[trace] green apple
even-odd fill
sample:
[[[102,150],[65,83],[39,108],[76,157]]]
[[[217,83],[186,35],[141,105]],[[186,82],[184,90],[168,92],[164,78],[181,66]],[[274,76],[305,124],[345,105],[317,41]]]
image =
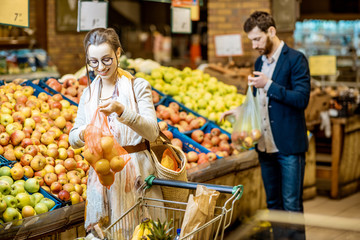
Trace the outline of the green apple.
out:
[[[44,198],[40,200],[40,203],[44,203],[48,208],[50,210],[55,206],[55,202],[52,200],[48,198]]]
[[[7,195],[11,193],[11,188],[10,184],[6,181],[2,180],[0,180],[0,193],[3,195]]]
[[[15,208],[17,207],[17,203],[18,203],[16,198],[14,196],[10,195],[5,195],[7,196],[3,197],[3,199],[6,203],[8,208],[9,207]]]
[[[21,193],[25,193],[25,190],[23,185],[19,184],[13,184],[11,187],[11,195],[13,196],[17,196],[17,194]]]
[[[1,175],[0,180],[3,180],[9,183],[11,187],[11,185],[12,185],[14,181],[11,177],[7,176],[2,176]]]
[[[15,185],[15,184],[19,184],[23,186],[24,186],[25,182],[25,180],[21,179],[16,181],[12,184]]]
[[[31,195],[32,196],[35,198],[35,204],[33,205],[35,205],[41,201],[44,197],[41,193],[38,192]]]
[[[41,202],[40,202],[36,204],[34,210],[35,208],[36,214],[40,214],[48,212],[49,209],[48,208],[46,204]]]
[[[216,121],[217,120],[217,116],[215,112],[211,112],[208,117],[210,121],[211,120],[212,121]]]
[[[20,209],[22,209],[24,206],[31,205],[31,199],[29,194],[23,192],[18,194],[17,193],[16,198],[18,202],[17,203],[17,207]]]
[[[4,199],[0,199],[0,213],[4,212],[6,210],[7,206],[7,205]]]
[[[0,168],[0,176],[9,176],[10,178],[11,175],[10,170],[12,169],[8,168],[10,167],[4,166]]]
[[[26,191],[30,193],[34,193],[39,191],[40,187],[38,180],[34,178],[31,178],[27,179],[24,185]]]
[[[163,75],[160,69],[154,69],[153,71],[152,69],[151,76],[152,78],[157,79],[162,79],[163,77]]]
[[[200,109],[205,109],[207,107],[208,103],[205,99],[201,98],[203,99],[199,99],[197,102],[199,110]]]
[[[12,207],[8,207],[4,212],[3,215],[3,219],[5,222],[9,222],[11,221],[20,219],[20,215],[21,216],[17,209]]]
[[[34,195],[30,195],[30,205],[31,207],[35,207],[36,203],[36,199]]]

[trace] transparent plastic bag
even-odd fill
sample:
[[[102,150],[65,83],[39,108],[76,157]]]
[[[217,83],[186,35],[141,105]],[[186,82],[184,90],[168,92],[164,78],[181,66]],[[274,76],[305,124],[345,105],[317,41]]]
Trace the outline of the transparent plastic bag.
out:
[[[85,148],[83,154],[84,157],[90,164],[94,169],[98,176],[101,184],[109,188],[114,181],[115,173],[121,171],[130,159],[130,157],[126,151],[117,141],[113,136],[108,125],[107,116],[99,111],[98,107],[95,113],[90,124],[86,127],[84,136],[85,142]]]
[[[241,106],[236,121],[234,125],[233,132],[231,136],[232,142],[235,148],[238,150],[250,149],[255,145],[262,135],[261,130],[261,122],[259,106],[257,99],[252,92],[251,86],[249,86],[247,91],[246,98],[244,102]]]

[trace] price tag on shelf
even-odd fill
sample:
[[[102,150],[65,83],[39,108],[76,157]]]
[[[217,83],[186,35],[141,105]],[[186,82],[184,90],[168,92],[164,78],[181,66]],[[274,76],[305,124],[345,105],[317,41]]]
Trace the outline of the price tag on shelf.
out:
[[[191,8],[175,7],[170,8],[172,9],[171,14],[172,12],[171,21],[171,29],[173,33],[186,33],[190,34],[192,29],[191,12]]]
[[[225,34],[221,35],[216,35],[215,38],[215,52],[217,57],[225,57],[238,56],[243,55],[243,51],[242,44],[241,35],[239,34]]]
[[[0,24],[4,24],[9,25],[20,27],[29,27],[29,0],[1,0],[0,15]]]
[[[101,28],[99,27],[105,28],[107,27],[108,9],[108,2],[100,2],[94,1],[96,2],[88,1],[79,1],[78,4],[78,18],[77,31],[87,31],[91,30],[95,28]]]
[[[311,56],[309,57],[309,61],[310,75],[315,76],[336,75],[336,56],[332,55],[319,55],[317,56]]]

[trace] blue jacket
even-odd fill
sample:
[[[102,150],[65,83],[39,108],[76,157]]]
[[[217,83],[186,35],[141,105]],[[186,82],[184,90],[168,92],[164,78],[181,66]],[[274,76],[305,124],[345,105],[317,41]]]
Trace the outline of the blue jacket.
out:
[[[273,82],[268,90],[267,95],[269,98],[268,108],[270,124],[275,143],[280,153],[285,154],[292,154],[303,153],[307,151],[308,147],[307,129],[305,120],[304,111],[308,104],[310,95],[310,78],[308,62],[305,56],[301,53],[291,48],[284,44],[282,51],[280,55],[272,77]],[[260,72],[263,64],[260,56],[255,63],[255,70]]]

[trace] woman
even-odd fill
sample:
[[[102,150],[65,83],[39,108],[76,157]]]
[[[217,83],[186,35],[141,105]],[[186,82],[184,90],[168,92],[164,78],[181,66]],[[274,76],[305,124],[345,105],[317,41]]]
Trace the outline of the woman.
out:
[[[101,112],[108,116],[108,121],[110,129],[118,143],[127,150],[131,158],[123,170],[115,175],[115,181],[109,190],[100,183],[96,173],[92,167],[90,168],[88,180],[85,228],[89,232],[99,221],[102,225],[116,221],[125,211],[135,204],[137,196],[136,190],[147,176],[154,173],[155,169],[149,152],[146,147],[145,140],[154,141],[159,133],[156,116],[152,100],[151,87],[146,80],[139,78],[135,79],[127,72],[118,68],[118,61],[122,49],[117,33],[112,29],[97,28],[91,31],[85,36],[84,43],[87,64],[93,68],[97,76],[89,86],[84,91],[79,103],[77,117],[69,136],[69,141],[72,147],[77,148],[84,146],[84,136],[86,127],[90,122],[98,106]],[[154,187],[149,193],[150,197],[162,199],[160,187]]]

